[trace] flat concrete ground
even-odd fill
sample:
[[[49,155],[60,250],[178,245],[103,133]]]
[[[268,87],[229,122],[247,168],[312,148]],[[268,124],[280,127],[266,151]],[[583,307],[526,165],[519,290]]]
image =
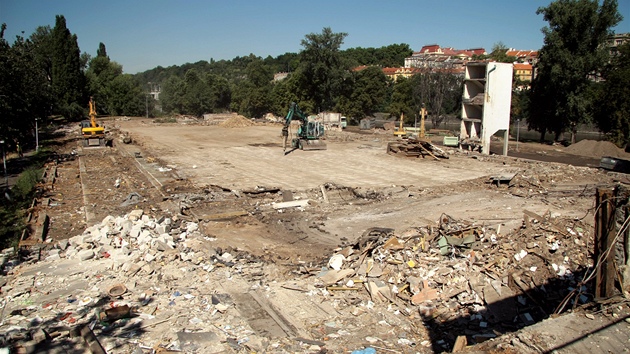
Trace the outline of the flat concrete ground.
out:
[[[172,168],[172,172],[160,172],[152,162],[145,167],[165,186],[192,185],[191,191],[202,191],[206,186],[214,185],[235,190],[251,190],[259,186],[289,190],[303,198],[320,198],[319,187],[325,183],[380,193],[379,201],[365,205],[354,196],[328,194],[336,200],[327,205],[316,200],[303,212],[282,212],[272,218],[283,218],[279,224],[276,219],[229,226],[224,223],[208,223],[206,232],[251,252],[263,249],[272,249],[276,252],[306,256],[309,250],[337,247],[343,237],[353,242],[371,227],[389,227],[401,232],[409,228],[435,224],[444,213],[456,219],[473,221],[499,229],[503,235],[522,226],[524,209],[543,215],[548,212],[571,218],[583,218],[592,205],[592,198],[565,197],[590,185],[601,183],[609,178],[595,170],[564,165],[547,165],[507,158],[490,158],[477,154],[452,153],[449,159],[407,158],[386,154],[387,144],[396,138],[384,132],[369,134],[331,132],[327,140],[328,150],[282,152],[281,125],[265,125],[235,128],[217,126],[176,124],[149,124],[135,119],[117,123],[122,131],[130,134],[135,144],[120,146],[128,151],[140,149],[144,158],[136,161],[157,161],[160,166]],[[521,180],[514,189],[490,184],[490,176],[510,174],[518,174]],[[228,205],[221,208],[215,203],[195,212],[201,214],[232,212],[242,207]],[[274,225],[285,225],[279,231]],[[314,220],[321,220],[314,228]],[[540,189],[543,182],[547,189]]]
[[[241,128],[225,128],[218,126],[154,125],[141,124],[137,121],[120,122],[121,129],[130,132],[134,140],[140,140],[146,149],[169,167],[176,168],[179,174],[198,185],[215,184],[234,189],[245,189],[260,186],[299,190],[315,188],[324,183],[331,182],[344,186],[381,188],[396,185],[427,187],[450,184],[501,172],[504,168],[496,164],[460,157],[437,161],[430,159],[404,159],[386,154],[386,146],[391,137],[383,135],[366,136],[364,140],[340,142],[327,140],[328,150],[308,151],[295,150],[285,155],[282,148],[281,126],[260,126]]]

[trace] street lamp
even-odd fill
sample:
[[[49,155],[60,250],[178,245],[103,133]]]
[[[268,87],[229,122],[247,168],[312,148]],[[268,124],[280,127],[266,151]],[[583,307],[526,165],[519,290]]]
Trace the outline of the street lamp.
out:
[[[4,173],[5,183],[8,187],[8,185],[7,168],[6,163],[5,144],[5,140],[0,140],[0,144],[2,144],[2,151],[3,161]]]
[[[521,121],[522,120],[518,119],[516,121],[516,150],[518,153],[518,140],[521,127]]]
[[[39,151],[39,147],[38,130],[38,124],[39,118],[35,118],[36,132],[36,152]]]

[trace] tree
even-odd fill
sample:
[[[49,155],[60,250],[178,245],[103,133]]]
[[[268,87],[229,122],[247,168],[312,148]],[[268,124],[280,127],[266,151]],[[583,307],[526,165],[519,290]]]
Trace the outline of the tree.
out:
[[[179,113],[183,113],[183,105],[184,81],[174,74],[162,83],[162,90],[160,94],[160,100],[162,107],[165,112]]]
[[[100,42],[99,44],[99,48],[97,50],[97,57],[105,57],[109,58],[107,55],[106,48],[104,43]]]
[[[348,71],[349,67],[345,66],[340,53],[340,48],[347,33],[333,33],[330,27],[325,27],[320,34],[310,33],[300,42],[304,48],[300,55],[300,65],[297,70],[296,76],[300,98],[300,107],[304,110],[307,105],[305,101],[316,111],[324,111],[333,109],[342,88],[343,78],[349,76]]]
[[[360,47],[347,49],[342,51],[342,55],[352,62],[352,66],[368,65],[378,65],[384,67],[400,67],[404,65],[404,59],[412,55],[413,51],[408,44],[394,44],[379,48],[362,48]]]
[[[407,122],[415,122],[415,115],[417,111],[413,96],[413,87],[412,80],[404,77],[399,77],[395,82],[388,111],[391,115],[397,118],[400,118],[401,113],[404,113],[404,120]]]
[[[246,72],[246,79],[237,86],[233,98],[232,106],[241,114],[248,117],[261,117],[270,111],[270,94],[272,87],[273,74],[269,67],[261,60],[251,62],[247,67]]]
[[[448,70],[430,70],[430,69],[415,75],[411,78],[413,107],[415,117],[419,117],[419,112],[422,107],[425,107],[434,126],[439,126],[445,119],[445,114],[451,114],[457,112],[461,103],[462,81],[459,77]]]
[[[119,115],[142,116],[145,114],[146,93],[144,93],[140,86],[130,74],[123,74],[115,77],[112,81],[108,83],[105,89],[105,93],[108,98],[106,102],[100,105],[107,104],[107,111],[112,115]]]
[[[492,51],[488,56],[489,58],[498,62],[508,63],[512,63],[516,61],[518,57],[506,55],[509,49],[503,42],[499,41],[493,45]]]
[[[589,89],[593,75],[600,73],[604,65],[608,60],[608,50],[605,45],[607,39],[612,33],[610,29],[620,22],[622,16],[618,13],[616,0],[604,0],[600,6],[598,0],[556,0],[546,7],[539,8],[536,14],[542,14],[549,25],[542,30],[545,36],[544,44],[539,53],[539,61],[536,67],[537,74],[532,81],[531,97],[529,110],[531,115],[528,120],[529,128],[541,132],[541,141],[547,131],[555,134],[555,140],[559,140],[564,132],[571,131],[571,141],[574,143],[578,125],[587,122],[591,119],[592,96]]]
[[[123,74],[123,69],[121,65],[115,62],[110,60],[106,53],[105,45],[101,42],[97,51],[97,55],[89,61],[88,69],[86,71],[87,84],[90,96],[95,100],[98,114],[114,114],[109,107],[121,107],[118,103],[109,100],[114,98],[108,95],[113,92],[109,87],[115,79]],[[136,99],[133,97],[128,97],[131,100]]]
[[[387,78],[380,68],[372,66],[365,69],[353,73],[352,78],[344,81],[341,96],[337,105],[336,110],[342,112],[347,116],[352,118],[354,121],[358,121],[366,116],[370,116],[375,112],[383,108],[384,103],[387,93]]]
[[[86,101],[84,93],[85,79],[83,74],[79,49],[76,35],[71,34],[67,28],[65,17],[57,14],[55,26],[52,31],[52,88],[55,99],[54,112],[61,114],[71,119],[77,119],[82,117]]]
[[[0,83],[0,128],[0,139],[4,139],[8,145],[13,144],[13,139],[24,141],[34,130],[35,118],[45,118],[48,114],[51,100],[50,89],[44,65],[38,59],[33,42],[18,36],[11,47],[3,37],[6,26],[3,24],[0,33]]]
[[[625,43],[617,48],[618,52],[611,58],[611,62],[603,72],[604,81],[596,87],[595,112],[595,120],[601,131],[607,134],[610,140],[620,146],[626,144],[630,141],[630,43]]]

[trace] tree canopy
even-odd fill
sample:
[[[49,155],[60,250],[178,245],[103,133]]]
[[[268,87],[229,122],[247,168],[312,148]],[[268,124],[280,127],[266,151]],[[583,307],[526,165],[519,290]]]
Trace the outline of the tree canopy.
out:
[[[52,31],[52,90],[54,97],[54,113],[58,113],[75,120],[83,115],[84,107],[87,102],[84,89],[85,87],[85,79],[82,69],[80,57],[81,56],[76,35],[71,34],[66,25],[66,21],[63,15],[57,15],[55,26]]]
[[[544,44],[539,53],[539,61],[536,67],[537,74],[533,80],[531,92],[529,128],[539,131],[543,139],[545,132],[554,133],[556,140],[560,139],[562,134],[567,131],[571,132],[573,141],[579,124],[591,121],[592,113],[591,109],[593,96],[589,89],[592,83],[593,78],[600,74],[608,59],[608,49],[605,44],[612,33],[611,29],[622,19],[618,12],[616,0],[604,0],[601,4],[596,0],[556,0],[546,7],[539,8],[537,12],[550,24],[542,30],[545,36]]]
[[[625,43],[617,48],[617,52],[611,59],[611,63],[607,65],[602,74],[604,81],[595,90],[594,117],[598,127],[609,136],[610,140],[621,146],[630,142],[630,43]]]

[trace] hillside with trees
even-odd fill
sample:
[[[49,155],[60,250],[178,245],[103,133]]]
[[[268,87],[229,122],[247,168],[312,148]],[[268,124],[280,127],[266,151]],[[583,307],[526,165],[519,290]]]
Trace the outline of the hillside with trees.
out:
[[[121,65],[108,56],[105,44],[101,42],[93,55],[79,50],[76,35],[67,28],[64,16],[58,15],[53,28],[41,26],[29,38],[17,37],[11,44],[4,36],[4,24],[0,36],[0,126],[3,138],[11,141],[32,136],[36,117],[44,122],[51,117],[61,117],[76,121],[87,115],[87,101],[94,96],[99,115],[152,116],[178,114],[200,116],[206,113],[235,112],[251,118],[259,118],[270,112],[280,116],[285,114],[291,102],[299,102],[301,108],[309,114],[325,111],[341,111],[354,123],[377,112],[386,112],[397,118],[403,113],[408,124],[418,118],[421,107],[427,108],[429,120],[438,126],[446,116],[457,116],[461,107],[462,77],[445,70],[425,70],[409,78],[389,79],[381,69],[387,67],[400,67],[413,52],[408,44],[394,44],[378,48],[341,48],[348,33],[334,33],[328,26],[319,33],[306,33],[298,52],[263,58],[252,54],[227,60],[203,60],[177,66],[159,67],[136,74],[125,74]],[[560,141],[566,132],[574,135],[579,124],[594,123],[617,144],[626,143],[630,136],[630,121],[627,89],[628,49],[622,47],[612,59],[605,46],[614,26],[622,20],[615,0],[559,0],[537,10],[550,25],[542,29],[545,36],[531,90],[513,91],[512,118],[526,121],[529,128],[543,134],[551,132]],[[510,62],[515,59],[506,55],[506,46],[499,41],[483,59]],[[161,86],[160,102],[156,102],[149,95],[150,85]],[[287,73],[282,80],[274,80],[275,73]]]

